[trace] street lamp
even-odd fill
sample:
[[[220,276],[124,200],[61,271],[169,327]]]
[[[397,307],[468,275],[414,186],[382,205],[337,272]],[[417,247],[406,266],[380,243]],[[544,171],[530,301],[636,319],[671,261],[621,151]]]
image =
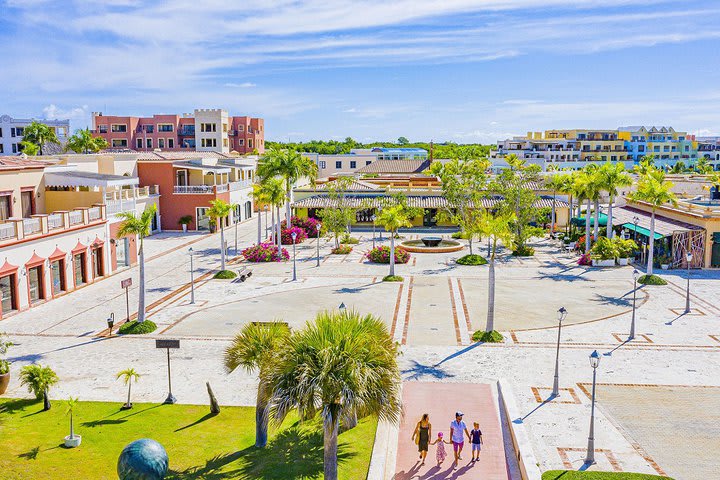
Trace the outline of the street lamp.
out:
[[[316,243],[316,267],[320,267],[320,253],[319,248],[321,225],[322,224],[318,223],[316,225],[317,238]]]
[[[685,314],[690,314],[690,264],[693,257],[692,253],[687,253],[686,257],[687,263],[687,280],[686,299]]]
[[[638,232],[637,230],[637,226],[639,222],[639,218],[638,216],[634,216],[633,218],[634,230],[634,240],[637,241]]]
[[[343,301],[341,303],[338,308],[340,312],[344,312],[346,310],[346,306]]]
[[[383,239],[382,234],[383,230],[381,229],[380,228],[379,235],[379,240],[382,241]],[[381,206],[377,208],[377,213],[380,214],[382,210],[382,206]]]
[[[633,278],[634,282],[633,287],[633,304],[630,334],[627,341],[633,340],[635,337],[636,312],[636,303],[637,281],[639,276],[639,272],[636,268],[633,272]]]
[[[293,249],[293,274],[292,281],[296,281],[297,280],[296,269],[296,243],[297,233],[293,231],[291,234]]]
[[[561,333],[562,323],[566,317],[568,312],[563,306],[557,311],[558,317],[558,331],[556,351],[556,357],[555,368],[554,381],[552,393],[551,397],[557,397],[559,394],[559,353]]]
[[[260,208],[259,207],[257,211],[258,219],[258,227],[257,238],[257,242],[258,246],[261,242],[262,236],[262,216]]]
[[[194,304],[195,302],[194,279],[193,256],[193,249],[191,246],[188,251],[190,256],[190,277],[191,293],[191,297],[190,304]]]
[[[592,397],[591,404],[591,417],[587,451],[585,462],[586,465],[590,465],[595,463],[594,450],[594,420],[596,381],[596,372],[600,362],[600,357],[596,349],[590,356],[590,364],[593,369]]]
[[[376,223],[375,223],[377,218],[376,215],[372,214],[371,219],[373,223],[373,229],[372,244],[372,248],[375,249],[375,243],[376,227]]]
[[[267,205],[264,206],[265,216],[265,235],[267,235],[269,225],[268,224],[268,216],[269,206]]]
[[[109,331],[108,337],[112,335],[112,330],[114,323],[114,313],[111,313],[109,317],[107,319],[107,323]]]

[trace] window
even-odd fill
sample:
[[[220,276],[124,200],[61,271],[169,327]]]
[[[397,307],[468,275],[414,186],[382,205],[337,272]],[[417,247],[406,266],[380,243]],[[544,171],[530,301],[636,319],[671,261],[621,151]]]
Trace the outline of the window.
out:
[[[29,290],[29,300],[31,304],[39,301],[45,298],[45,295],[43,281],[43,269],[42,265],[37,265],[39,266],[29,268],[27,270]]]
[[[188,184],[188,171],[186,170],[177,170],[176,175],[176,185],[179,186],[187,186]]]
[[[86,255],[84,252],[73,254],[73,263],[75,286],[77,287],[83,285],[87,282],[87,278],[85,261]]]
[[[111,127],[111,132],[116,133],[126,133],[127,131],[127,125],[125,124],[112,124]]]
[[[34,190],[28,191],[21,191],[21,198],[22,218],[29,218],[35,213],[34,196]]]
[[[147,133],[154,133],[154,125],[141,125],[143,126],[139,127]]]
[[[202,139],[201,140],[201,146],[204,147],[216,147],[217,145],[217,139],[213,138],[209,139],[204,138]]]
[[[116,259],[117,267],[129,266],[129,254],[128,256],[129,248],[129,239],[126,237],[124,237],[116,240]]]
[[[93,248],[91,254],[92,252],[92,258],[93,274],[94,278],[102,277],[104,275],[103,254],[103,247]]]
[[[240,132],[244,132],[244,127],[243,125],[239,125],[238,127],[238,131]]]
[[[11,194],[4,194],[0,196],[0,221],[6,220],[12,216],[11,203]]]
[[[228,131],[228,125],[225,123],[221,124],[223,125],[223,130],[221,131],[226,132]]]
[[[143,139],[140,138],[136,139],[136,148],[140,149],[144,148],[142,146],[142,140]]]
[[[224,147],[228,147],[228,140],[229,139],[225,138],[223,140],[223,145]]]
[[[238,146],[244,146],[244,139],[239,139],[238,142]]]
[[[0,137],[4,136],[3,135],[3,131],[1,127],[0,129]]]
[[[351,169],[355,169],[357,166],[357,162],[355,161],[350,161],[350,167]]]
[[[342,161],[336,161],[335,164],[335,168],[337,169],[341,169],[342,167]]]
[[[112,147],[126,147],[128,146],[128,142],[127,139],[113,139],[112,142]]]
[[[105,123],[105,125],[98,125],[98,132],[102,134],[107,133],[108,131],[108,127]]]
[[[370,165],[372,162],[371,160],[366,160],[366,165]]]
[[[12,153],[18,153],[18,144],[14,143],[12,145]]]
[[[146,141],[146,146],[148,149],[152,149],[153,147],[153,139],[151,138],[147,138]]]
[[[1,307],[2,315],[12,311],[17,310],[16,274],[6,275],[7,276],[0,277],[0,293]]]
[[[4,153],[4,146],[1,142],[0,145],[0,153]],[[0,131],[0,135],[1,137],[1,133]]]
[[[216,124],[212,123],[201,123],[201,132],[216,132]]]
[[[248,139],[248,148],[253,148],[253,139]]]
[[[174,148],[174,139],[172,138],[168,138],[167,141],[167,147],[170,148]]]
[[[319,168],[321,169],[325,169],[326,167],[326,161],[320,161],[319,164]]]
[[[52,262],[51,265],[52,291],[52,295],[57,295],[61,293],[66,291],[65,276],[65,260],[61,259]]]
[[[24,127],[17,127],[15,128],[16,136],[20,137],[24,135]]]
[[[196,144],[195,139],[186,139],[185,141],[184,139],[183,146],[185,148],[195,148],[196,146]]]
[[[171,124],[158,124],[158,131],[161,132],[172,132],[173,130],[173,125]]]
[[[611,157],[611,161],[615,161],[617,160],[617,156],[613,155]]]
[[[163,138],[159,138],[161,139],[158,139],[158,147],[160,148],[164,148],[165,146],[165,140]]]

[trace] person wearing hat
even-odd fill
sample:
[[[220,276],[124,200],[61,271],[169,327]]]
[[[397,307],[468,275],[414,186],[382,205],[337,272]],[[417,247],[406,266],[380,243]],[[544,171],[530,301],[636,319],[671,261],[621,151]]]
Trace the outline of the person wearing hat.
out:
[[[454,465],[457,466],[458,460],[462,459],[461,454],[464,444],[464,437],[463,432],[471,442],[471,438],[468,430],[463,420],[464,413],[458,410],[455,415],[455,420],[450,425],[450,435],[453,446],[454,456],[455,458]]]

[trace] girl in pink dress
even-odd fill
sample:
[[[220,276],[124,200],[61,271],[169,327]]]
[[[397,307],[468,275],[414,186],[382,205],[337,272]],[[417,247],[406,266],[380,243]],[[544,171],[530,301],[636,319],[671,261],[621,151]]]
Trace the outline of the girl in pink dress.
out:
[[[430,444],[435,446],[437,443],[436,458],[437,462],[437,466],[439,466],[443,463],[447,456],[444,445],[445,443],[449,444],[452,442],[443,441],[443,432],[438,432],[437,439]]]

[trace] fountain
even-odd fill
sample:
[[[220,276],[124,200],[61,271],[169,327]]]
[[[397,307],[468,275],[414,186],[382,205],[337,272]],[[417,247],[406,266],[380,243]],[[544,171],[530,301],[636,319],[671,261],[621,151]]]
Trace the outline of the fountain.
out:
[[[410,240],[401,242],[399,246],[409,252],[418,253],[446,253],[460,251],[465,247],[460,242],[450,239],[444,239],[441,237],[429,236],[427,237],[423,237],[419,240]]]
[[[439,246],[442,241],[442,237],[422,237],[421,240],[426,247],[435,247]]]

